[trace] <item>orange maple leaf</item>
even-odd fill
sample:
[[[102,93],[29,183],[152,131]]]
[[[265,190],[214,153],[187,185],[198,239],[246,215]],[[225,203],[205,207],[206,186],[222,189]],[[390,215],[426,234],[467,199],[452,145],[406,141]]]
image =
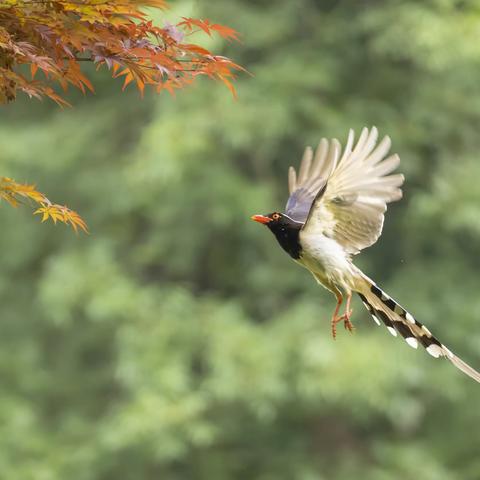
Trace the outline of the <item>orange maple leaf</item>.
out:
[[[77,233],[79,228],[88,234],[88,228],[85,222],[78,213],[65,206],[54,204],[42,193],[36,190],[35,185],[17,183],[13,179],[6,177],[0,177],[0,200],[3,199],[16,208],[20,204],[22,199],[32,200],[40,206],[33,214],[42,214],[42,222],[51,219],[55,224],[59,221],[71,226]]]

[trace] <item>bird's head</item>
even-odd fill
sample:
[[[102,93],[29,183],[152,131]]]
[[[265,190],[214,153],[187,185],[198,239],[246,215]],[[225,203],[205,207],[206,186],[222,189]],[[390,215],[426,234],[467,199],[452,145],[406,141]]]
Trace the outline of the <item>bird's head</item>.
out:
[[[300,230],[303,224],[294,220],[283,213],[276,212],[265,215],[254,215],[250,218],[255,221],[266,225],[274,235],[284,250],[291,255],[294,259],[298,259],[300,255],[301,247],[298,240]]]
[[[293,227],[297,229],[301,227],[300,223],[293,220],[288,216],[282,213],[278,212],[274,212],[266,215],[254,215],[250,218],[257,222],[265,225],[271,230],[275,232],[281,230]]]

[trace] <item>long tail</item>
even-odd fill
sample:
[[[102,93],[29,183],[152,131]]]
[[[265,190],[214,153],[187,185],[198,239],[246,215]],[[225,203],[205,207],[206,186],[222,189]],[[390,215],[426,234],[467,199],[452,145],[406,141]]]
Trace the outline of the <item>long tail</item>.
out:
[[[383,291],[369,278],[363,274],[356,289],[362,301],[376,323],[380,325],[382,322],[393,336],[401,335],[411,347],[417,348],[420,343],[432,357],[436,358],[443,357],[447,358],[450,362],[467,375],[480,383],[480,373],[467,364],[453,353],[449,349],[433,336],[431,332],[400,305]]]

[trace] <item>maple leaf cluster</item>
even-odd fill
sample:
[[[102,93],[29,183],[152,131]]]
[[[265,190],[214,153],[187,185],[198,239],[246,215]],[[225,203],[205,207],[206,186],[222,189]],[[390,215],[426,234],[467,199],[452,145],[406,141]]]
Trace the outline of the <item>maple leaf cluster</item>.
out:
[[[210,36],[215,33],[228,40],[238,40],[238,32],[228,27],[205,20],[184,17],[175,25],[167,23],[162,27],[155,26],[142,9],[146,7],[167,9],[167,2],[162,0],[0,0],[0,105],[16,99],[17,91],[22,91],[30,97],[49,97],[61,106],[69,103],[51,87],[58,83],[65,92],[70,84],[85,93],[87,89],[93,92],[93,86],[81,69],[82,62],[91,62],[99,68],[104,66],[111,71],[113,77],[123,77],[123,89],[133,82],[142,94],[147,85],[159,92],[165,90],[172,92],[191,83],[200,74],[221,81],[236,95],[232,81],[237,70],[245,70],[226,57],[212,54],[209,50],[187,40],[193,33],[200,31]],[[69,225],[75,230],[88,231],[86,223],[76,212],[65,206],[53,203],[33,185],[18,183],[7,177],[0,177],[0,198],[15,207],[24,200],[34,201],[38,207],[34,213],[42,216],[42,222],[49,219]]]
[[[123,89],[132,81],[143,95],[145,86],[150,86],[158,92],[165,89],[172,92],[189,84],[200,74],[223,82],[235,95],[235,90],[232,84],[236,71],[243,69],[228,58],[214,54],[197,44],[187,42],[191,34],[200,31],[210,36],[215,33],[228,40],[237,40],[237,32],[231,28],[205,20],[185,18],[175,25],[166,24],[162,27],[154,25],[142,8],[147,7],[167,9],[165,0],[6,0],[0,3],[0,104],[15,100],[17,91],[22,91],[31,97],[48,97],[61,105],[69,104],[51,86],[59,83],[65,91],[70,84],[85,93],[87,89],[93,91],[93,86],[81,69],[82,62],[93,62],[98,68],[106,66],[112,73],[112,77],[124,77]],[[30,74],[23,69],[16,68],[23,65],[29,66]]]
[[[36,203],[38,207],[34,212],[34,214],[42,215],[42,222],[51,219],[55,224],[59,221],[71,226],[76,232],[80,229],[87,233],[88,231],[86,224],[78,213],[65,206],[52,203],[45,195],[36,190],[35,185],[23,184],[18,183],[7,177],[0,177],[0,200],[5,200],[11,205],[15,207],[22,203],[22,199],[30,200]]]

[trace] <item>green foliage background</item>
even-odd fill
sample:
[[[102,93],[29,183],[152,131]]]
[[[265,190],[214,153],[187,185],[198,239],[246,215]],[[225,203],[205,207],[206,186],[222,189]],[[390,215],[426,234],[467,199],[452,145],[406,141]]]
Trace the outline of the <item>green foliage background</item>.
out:
[[[284,254],[267,231],[249,220],[249,215],[282,208],[286,197],[286,167],[297,162],[306,144],[316,144],[320,136],[345,138],[349,127],[378,126],[382,134],[390,134],[407,178],[402,202],[390,207],[382,239],[356,262],[463,358],[480,368],[480,86],[480,9],[476,1],[429,0],[425,1],[282,1],[213,0],[177,4],[177,12],[211,18],[242,31],[244,44],[228,46],[224,51],[255,74],[238,81],[239,101],[233,101],[227,90],[204,80],[173,98],[149,95],[141,102],[134,90],[121,95],[119,85],[103,74],[96,75],[97,94],[86,98],[73,95],[74,109],[61,110],[47,102],[20,101],[2,110],[0,128],[0,171],[20,181],[36,180],[38,188],[82,213],[93,234],[76,236],[63,226],[41,225],[24,209],[18,212],[3,204],[0,210],[0,478],[11,480],[270,479],[475,480],[480,478],[480,387],[444,361],[437,361],[377,328],[356,301],[354,336],[342,331],[333,343],[328,323],[335,300]]]

